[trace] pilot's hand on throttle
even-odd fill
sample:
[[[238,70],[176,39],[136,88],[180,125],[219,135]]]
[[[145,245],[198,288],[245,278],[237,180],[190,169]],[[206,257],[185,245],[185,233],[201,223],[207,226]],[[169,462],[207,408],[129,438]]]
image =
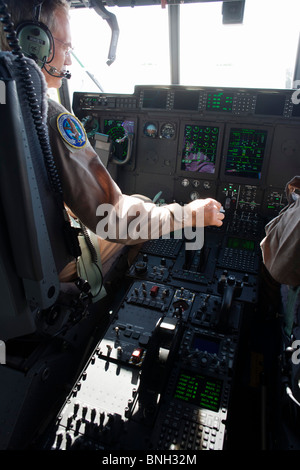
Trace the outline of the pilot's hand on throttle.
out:
[[[204,211],[203,215],[204,219],[204,226],[218,226],[218,227],[222,226],[224,217],[225,217],[223,212],[220,212],[222,205],[217,201],[211,198],[204,199],[198,199],[190,203],[192,210],[196,211],[200,210]],[[195,221],[196,223],[196,218]]]

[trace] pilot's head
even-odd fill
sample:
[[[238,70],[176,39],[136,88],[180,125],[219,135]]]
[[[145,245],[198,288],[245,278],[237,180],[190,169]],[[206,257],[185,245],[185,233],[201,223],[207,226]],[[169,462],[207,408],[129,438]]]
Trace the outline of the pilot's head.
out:
[[[23,23],[36,21],[37,19],[41,24],[46,26],[45,31],[50,30],[50,48],[48,57],[46,62],[51,61],[44,65],[38,61],[39,65],[41,66],[49,88],[60,88],[63,74],[72,62],[70,53],[71,49],[71,34],[69,20],[69,3],[65,0],[46,0],[42,1],[32,0],[6,0],[7,7],[20,39],[23,37],[21,33]],[[2,50],[6,51],[11,50],[7,40],[5,31],[3,29],[3,24],[0,24],[0,45]],[[41,4],[41,10],[35,8]],[[35,16],[38,11],[40,14],[38,18]]]

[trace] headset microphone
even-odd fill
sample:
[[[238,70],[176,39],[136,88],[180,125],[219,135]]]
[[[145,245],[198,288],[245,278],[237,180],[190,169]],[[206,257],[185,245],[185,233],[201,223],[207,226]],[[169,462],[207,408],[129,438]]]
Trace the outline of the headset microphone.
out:
[[[65,71],[67,72],[64,72],[64,78],[69,79],[71,78],[71,73],[69,71]]]
[[[71,73],[68,71],[59,71],[56,67],[49,65],[48,67],[44,66],[44,68],[48,74],[56,78],[63,78],[70,79],[71,77]]]

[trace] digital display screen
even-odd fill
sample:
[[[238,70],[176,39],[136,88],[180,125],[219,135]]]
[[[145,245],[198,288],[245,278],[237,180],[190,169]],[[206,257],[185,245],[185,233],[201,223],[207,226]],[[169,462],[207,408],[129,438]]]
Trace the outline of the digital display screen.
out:
[[[241,249],[251,251],[253,251],[255,247],[255,245],[254,241],[235,237],[229,237],[227,241],[227,247],[230,248],[237,249]]]
[[[214,126],[203,126],[192,124],[186,124],[184,130],[181,164],[181,170],[186,171],[204,173],[215,173],[215,166],[219,134],[219,128]]]
[[[229,143],[228,146],[225,170],[225,175],[235,176],[257,180],[261,180],[261,174],[267,139],[267,130],[261,130],[240,128],[230,129]]]
[[[208,111],[223,112],[232,112],[233,99],[233,95],[228,95],[223,92],[219,92],[217,93],[208,93],[207,96],[206,110]]]
[[[189,90],[185,90],[183,91],[177,91],[175,92],[173,109],[177,110],[198,110],[199,100],[199,91]]]
[[[211,354],[218,354],[219,352],[219,346],[220,344],[218,340],[213,339],[198,335],[194,335],[192,342],[191,347],[194,350],[202,351],[206,351]]]
[[[284,94],[279,94],[259,93],[257,96],[255,111],[255,114],[262,115],[275,115],[279,116],[283,115],[285,103],[286,98]]]
[[[109,136],[113,144],[113,155],[117,158],[121,160],[125,159],[127,155],[128,145],[128,134],[134,134],[134,121],[128,120],[108,119],[104,119],[104,133]]]
[[[168,92],[167,90],[144,90],[143,97],[143,102],[142,107],[145,108],[149,108],[164,109],[166,108]]]
[[[220,404],[222,389],[222,381],[218,379],[209,377],[203,374],[182,370],[179,375],[175,389],[174,398],[181,400],[187,403],[196,405],[196,406],[216,412],[218,412]]]

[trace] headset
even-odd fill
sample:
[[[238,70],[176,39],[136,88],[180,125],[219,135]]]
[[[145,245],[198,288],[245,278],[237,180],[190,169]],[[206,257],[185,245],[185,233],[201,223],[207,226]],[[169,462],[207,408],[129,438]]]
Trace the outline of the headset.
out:
[[[46,68],[45,66],[51,63],[55,54],[54,40],[50,30],[45,24],[39,21],[42,6],[43,2],[40,3],[34,7],[34,20],[22,22],[16,29],[17,36],[24,55],[34,60],[41,69],[45,69],[47,73],[56,78],[71,78],[71,75],[69,71],[61,71],[50,65]]]

